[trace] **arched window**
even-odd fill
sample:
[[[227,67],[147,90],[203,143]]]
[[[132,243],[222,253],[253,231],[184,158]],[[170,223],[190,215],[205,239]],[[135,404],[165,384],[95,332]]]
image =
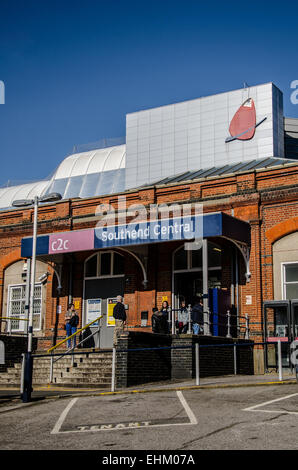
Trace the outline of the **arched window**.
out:
[[[85,261],[85,278],[96,278],[107,277],[124,276],[124,260],[123,256],[116,252],[112,251],[101,251],[93,255]]]
[[[184,245],[175,252],[174,257],[174,272],[195,270],[202,270],[202,248],[195,250],[185,250]],[[220,246],[208,240],[208,269],[215,270],[221,268],[221,254],[222,250]]]
[[[298,232],[294,232],[287,235],[276,241],[273,245],[273,263],[274,285],[274,300],[290,300],[298,298]]]

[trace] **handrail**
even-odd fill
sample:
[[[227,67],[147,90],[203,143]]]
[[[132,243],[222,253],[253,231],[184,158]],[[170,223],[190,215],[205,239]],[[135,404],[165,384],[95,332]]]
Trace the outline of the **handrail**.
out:
[[[82,328],[78,330],[70,336],[66,337],[65,339],[58,343],[54,346],[52,347],[47,351],[48,353],[52,351],[62,344],[68,340],[72,338],[84,330],[92,324],[100,320],[103,316],[102,314],[101,316],[97,318],[91,322],[86,325]]]

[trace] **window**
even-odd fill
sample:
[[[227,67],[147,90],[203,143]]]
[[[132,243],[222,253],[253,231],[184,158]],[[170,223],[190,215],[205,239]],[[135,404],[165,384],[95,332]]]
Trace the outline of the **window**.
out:
[[[174,256],[174,271],[185,270],[202,270],[202,248],[195,250],[185,250],[183,245],[181,248],[177,250]],[[212,242],[208,241],[208,269],[221,269],[221,257],[222,249],[216,244]]]
[[[116,276],[124,275],[124,260],[123,256],[115,252],[111,251],[97,253],[90,258],[85,262],[85,278],[92,278]]]
[[[97,255],[94,255],[96,256],[92,256],[89,260],[86,261],[85,266],[85,277],[96,277],[97,275]]]
[[[298,299],[298,262],[296,263],[284,263],[283,266],[283,298],[287,300],[296,299]]]
[[[175,253],[174,260],[174,270],[181,270],[188,269],[188,251],[184,250],[184,246],[183,246]]]
[[[25,296],[26,294],[25,289],[26,289],[25,285],[15,285],[9,287],[8,306],[8,316],[13,318],[10,322],[10,327],[11,331],[27,331],[27,321],[23,321],[26,317],[25,312]],[[33,315],[33,330],[41,330],[41,320],[42,298],[42,288],[41,284],[36,284],[34,290]]]
[[[213,268],[222,266],[221,265],[221,252],[222,252],[221,248],[217,245],[211,242],[208,242],[208,265],[211,269],[212,266]]]

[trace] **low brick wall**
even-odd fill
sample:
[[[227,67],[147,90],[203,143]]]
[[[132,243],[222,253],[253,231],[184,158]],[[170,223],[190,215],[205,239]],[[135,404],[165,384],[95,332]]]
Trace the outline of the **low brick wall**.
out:
[[[166,347],[171,346],[171,338],[169,335],[155,334],[144,332],[128,332],[120,336],[117,347],[116,364],[116,386],[119,388],[145,383],[164,380],[171,379],[171,350],[136,351],[128,352],[120,352],[121,349],[149,348],[160,347]]]
[[[195,377],[195,344],[199,343],[200,347],[199,352],[200,377],[217,376],[234,374],[234,352],[233,343],[248,344],[254,344],[248,340],[190,335],[165,335],[142,332],[125,332],[120,338],[117,346],[116,357],[116,388],[123,388],[150,382],[174,379],[189,379]],[[253,347],[245,346],[238,346],[237,351],[237,374],[254,375]],[[175,349],[144,351],[133,351],[138,348],[153,348],[156,347],[171,347]],[[130,353],[122,350],[132,350]],[[221,346],[227,344],[227,347]]]
[[[236,339],[221,337],[205,337],[207,336],[197,337],[193,336],[192,342],[194,345],[197,341],[201,346],[199,350],[200,377],[218,376],[234,374],[234,349],[232,344],[253,344],[253,341],[241,339]],[[237,374],[253,375],[254,373],[253,347],[245,346],[238,346],[236,349],[236,356]],[[193,360],[192,377],[195,377],[195,352],[193,348]],[[227,344],[227,347],[221,346]],[[211,347],[207,347],[207,345],[212,345]]]
[[[14,366],[15,363],[21,363],[21,355],[27,351],[27,347],[28,343],[27,337],[23,336],[3,335],[0,334],[0,341],[4,342],[5,352],[5,364],[0,365],[0,372],[6,372],[7,369]],[[35,351],[37,346],[37,339],[33,337],[32,346],[33,351]]]

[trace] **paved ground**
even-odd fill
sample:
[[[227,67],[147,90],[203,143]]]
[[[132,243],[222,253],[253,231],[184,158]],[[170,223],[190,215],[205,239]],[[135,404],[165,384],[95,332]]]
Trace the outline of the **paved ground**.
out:
[[[200,387],[196,387],[193,381],[170,384],[163,383],[127,390],[112,394],[98,390],[86,391],[48,391],[47,397],[44,391],[34,392],[40,400],[27,404],[22,404],[19,400],[1,405],[0,450],[62,450],[66,449],[108,451],[166,450],[176,452],[200,450],[298,450],[298,442],[296,435],[298,415],[298,386],[292,376],[286,377],[282,383],[276,382],[277,375],[268,376],[232,377],[203,379]]]

